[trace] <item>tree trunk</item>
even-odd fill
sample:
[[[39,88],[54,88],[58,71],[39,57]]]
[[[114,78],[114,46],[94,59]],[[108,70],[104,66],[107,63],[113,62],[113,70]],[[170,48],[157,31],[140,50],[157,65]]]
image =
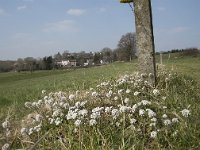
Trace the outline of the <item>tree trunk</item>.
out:
[[[140,74],[141,73],[145,73],[151,77],[149,79],[153,86],[157,85],[156,84],[156,73],[155,56],[155,52],[154,39],[153,32],[152,15],[151,4],[151,0],[135,0],[133,1],[134,5],[135,20],[136,30],[136,45],[137,49],[139,52],[138,58],[139,66],[138,66]]]

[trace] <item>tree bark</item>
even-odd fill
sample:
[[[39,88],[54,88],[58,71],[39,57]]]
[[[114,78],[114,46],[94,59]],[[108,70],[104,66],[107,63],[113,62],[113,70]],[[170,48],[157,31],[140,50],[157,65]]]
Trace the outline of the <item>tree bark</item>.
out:
[[[138,65],[139,71],[140,73],[144,73],[150,76],[149,80],[155,87],[156,83],[156,74],[155,55],[154,37],[153,32],[152,15],[151,4],[151,0],[133,0],[135,17],[136,35],[136,45],[138,52],[139,50],[138,59]]]

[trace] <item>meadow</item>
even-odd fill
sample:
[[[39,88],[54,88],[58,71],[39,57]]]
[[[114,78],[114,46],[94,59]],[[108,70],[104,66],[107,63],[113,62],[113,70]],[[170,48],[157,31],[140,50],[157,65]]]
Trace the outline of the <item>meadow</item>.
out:
[[[162,82],[166,82],[161,77],[166,78],[166,73],[161,75],[159,79],[160,83],[157,88],[163,93],[159,95],[159,99],[166,96],[164,95],[168,95],[167,100],[159,105],[168,106],[170,112],[166,112],[167,116],[173,117],[171,121],[178,119],[181,123],[180,127],[179,125],[173,126],[173,133],[161,124],[158,125],[164,134],[156,140],[152,140],[158,133],[149,128],[145,128],[144,135],[139,135],[134,132],[131,134],[135,134],[135,139],[128,135],[128,137],[125,136],[127,127],[130,131],[130,126],[127,125],[125,121],[130,115],[125,111],[120,115],[122,122],[114,122],[117,126],[113,126],[114,130],[106,127],[106,124],[100,124],[97,129],[89,127],[96,135],[91,135],[92,133],[87,130],[83,130],[79,128],[74,128],[79,130],[77,137],[72,137],[72,134],[66,133],[69,137],[59,143],[55,143],[51,146],[60,147],[60,149],[112,149],[166,149],[184,149],[199,149],[200,132],[198,128],[200,124],[198,120],[200,116],[199,94],[200,76],[200,57],[183,57],[176,54],[170,55],[170,58],[167,54],[163,56],[163,62],[165,70],[172,70],[176,72],[172,79],[173,83],[169,84],[170,88],[169,88]],[[102,94],[106,95],[103,99],[113,98],[117,97],[108,96],[109,92],[112,95],[115,89],[119,93],[119,88],[125,88],[126,92],[122,97],[128,101],[127,97],[130,98],[137,94],[131,92],[127,92],[129,88],[132,91],[140,91],[137,93],[142,93],[141,89],[135,88],[127,82],[122,84],[120,82],[116,89],[114,88],[106,87],[106,88],[99,86],[95,91],[91,91],[91,88],[94,88],[105,81],[116,82],[115,80],[127,74],[130,74],[136,71],[137,65],[137,60],[130,62],[117,62],[102,66],[87,68],[63,70],[41,71],[37,71],[32,73],[28,72],[15,73],[15,72],[0,74],[0,106],[1,110],[0,114],[1,124],[7,115],[16,120],[20,119],[33,110],[24,107],[24,102],[33,102],[43,98],[42,90],[45,90],[45,93],[58,92],[48,96],[51,97],[59,97],[59,91],[65,92],[60,94],[70,98],[70,95],[76,91],[90,91],[93,97],[89,96],[84,98],[95,100],[95,93],[108,92]],[[155,90],[148,87],[141,97],[134,98],[134,102],[147,104],[151,102],[142,101],[140,102],[141,98],[151,99],[157,102],[150,108],[162,115],[163,111],[157,108],[157,104],[160,103],[155,92],[151,92]],[[43,140],[42,144],[37,141],[41,141],[42,135],[46,134],[46,132],[43,128],[38,138],[34,135],[32,140],[39,144],[34,146],[34,148],[48,148],[47,139]],[[51,131],[51,135],[56,135],[60,132],[67,132],[62,128],[66,128],[72,132],[72,123],[78,126],[78,122],[68,122],[70,126],[53,127],[55,131]],[[88,109],[92,109],[91,112],[93,112],[94,107],[99,105],[103,106],[107,105],[111,107],[111,103],[107,101],[100,103],[93,102],[87,105]],[[138,116],[133,116],[142,123],[135,125],[138,129],[143,128],[142,122],[145,124],[147,120],[139,118],[143,115]],[[112,107],[117,107],[118,102],[122,105],[126,106],[126,109],[129,109],[129,102],[119,101],[115,104],[112,104]],[[178,113],[190,109],[190,113],[186,113],[186,119],[180,117]],[[177,118],[173,115],[176,108],[184,109],[177,112]],[[178,129],[181,133],[178,134],[179,138],[172,136]],[[104,118],[107,123],[114,121],[109,118],[106,118],[104,113]],[[78,134],[81,133],[90,139],[88,141]],[[122,123],[122,130],[118,128],[118,124]],[[51,141],[55,139],[50,136],[47,138]],[[157,63],[160,62],[159,56],[156,57]],[[109,131],[113,136],[111,137],[106,133]],[[141,115],[144,106],[139,111]],[[81,96],[78,100],[82,100],[84,96]],[[65,147],[66,140],[69,146]],[[92,120],[94,125],[96,120]],[[44,128],[49,128],[47,124]],[[69,104],[73,106],[74,102]],[[149,133],[152,137],[149,139]],[[81,138],[77,141],[75,138]],[[19,146],[19,143],[13,143]],[[112,89],[112,93],[108,90]],[[191,114],[191,118],[187,117]],[[162,91],[163,87],[166,90]],[[26,147],[27,145],[20,144]],[[99,144],[103,147],[98,147]],[[97,142],[92,141],[96,139]],[[140,85],[143,86],[144,82]],[[122,108],[120,105],[120,111]],[[59,121],[55,122],[59,124]],[[133,147],[132,143],[135,143]],[[114,147],[110,147],[114,144]]]

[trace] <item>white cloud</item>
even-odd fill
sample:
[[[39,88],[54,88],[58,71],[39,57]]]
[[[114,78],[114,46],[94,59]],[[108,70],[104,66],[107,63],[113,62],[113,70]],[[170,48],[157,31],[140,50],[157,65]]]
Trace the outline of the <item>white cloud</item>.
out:
[[[46,28],[42,31],[47,32],[61,32],[65,31],[70,32],[74,32],[78,30],[74,27],[74,21],[70,20],[64,20],[62,21],[52,23],[48,23],[46,26]]]
[[[83,9],[70,9],[66,12],[70,15],[77,16],[83,15],[85,12],[85,10]]]
[[[17,10],[19,10],[19,11],[27,8],[27,6],[25,5],[21,6],[19,6],[18,5]]]

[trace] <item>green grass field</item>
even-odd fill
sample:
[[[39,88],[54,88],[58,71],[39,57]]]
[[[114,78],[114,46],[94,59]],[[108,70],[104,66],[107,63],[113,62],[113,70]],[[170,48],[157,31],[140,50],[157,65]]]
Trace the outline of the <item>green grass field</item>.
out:
[[[136,67],[135,68],[136,63],[125,63],[119,62],[108,65],[90,68],[85,68],[73,70],[69,70],[37,71],[32,73],[28,72],[24,72],[18,73],[14,72],[10,73],[0,73],[0,99],[1,115],[6,110],[8,106],[14,105],[16,107],[22,107],[25,101],[32,101],[40,98],[42,89],[48,92],[64,90],[63,91],[70,91],[81,89],[87,89],[97,83],[101,81],[106,79],[115,78],[122,74],[134,72]]]
[[[74,69],[68,70],[37,71],[32,73],[28,72],[14,73],[16,72],[4,73],[0,73],[0,119],[2,124],[5,117],[10,113],[12,119],[18,121],[29,113],[31,112],[24,107],[24,103],[27,101],[36,101],[42,98],[42,90],[49,92],[63,91],[69,94],[77,90],[83,91],[87,90],[91,87],[94,87],[103,81],[117,78],[122,75],[129,74],[137,71],[137,60],[130,62],[117,62],[107,65],[89,68]],[[103,123],[99,125],[99,129],[102,129],[103,135],[100,133],[88,134],[87,128],[81,132],[89,137],[93,136],[98,141],[102,139],[102,136],[111,142],[104,141],[109,149],[109,145],[116,144],[117,148],[124,149],[125,141],[136,143],[136,147],[145,146],[141,149],[149,148],[152,149],[154,147],[162,149],[160,146],[171,148],[181,149],[185,147],[193,149],[199,149],[199,129],[200,122],[198,121],[200,108],[199,102],[200,98],[198,93],[200,92],[193,81],[186,79],[193,79],[200,86],[200,57],[182,57],[176,54],[171,54],[170,59],[168,55],[163,55],[163,64],[166,69],[178,72],[178,76],[181,74],[187,78],[180,76],[174,77],[171,87],[164,92],[168,97],[163,103],[168,106],[170,110],[174,111],[179,108],[187,108],[191,104],[191,118],[186,119],[185,124],[181,124],[179,130],[182,132],[178,133],[180,138],[174,139],[168,133],[164,132],[165,135],[158,137],[158,139],[153,142],[148,138],[149,134],[145,139],[138,140],[141,138],[132,139],[131,135],[127,140],[124,133],[126,128],[124,121],[123,129],[117,130],[108,128]],[[81,141],[88,145],[88,141],[80,138],[78,143],[71,134],[69,140],[74,142],[70,143],[77,148],[80,148]],[[99,143],[95,143],[91,138],[90,149],[98,149]],[[48,145],[52,139],[50,137],[49,141],[43,141],[43,149],[45,149],[44,145]],[[55,136],[58,132],[59,126],[58,129],[53,130],[51,134]],[[107,134],[108,130],[113,133],[113,137],[111,137]],[[37,141],[39,137],[43,135],[46,130],[42,130],[41,135],[35,139]],[[148,96],[153,93],[146,92],[148,98],[157,98]],[[160,61],[159,56],[156,56],[157,64]],[[71,129],[71,125],[65,124],[65,127]],[[52,146],[57,147],[58,143],[52,143]],[[127,143],[127,146],[134,146],[129,143]],[[135,90],[133,85],[127,85],[131,87]],[[104,92],[109,89],[105,89],[101,91]],[[137,90],[142,92],[142,88]],[[90,95],[87,99],[92,99]],[[96,132],[95,128],[91,129]],[[144,124],[140,124],[142,128]],[[20,145],[19,143],[15,143],[16,145]],[[160,82],[161,89],[162,91],[162,86]],[[187,130],[184,129],[186,125]],[[123,135],[118,136],[119,133]],[[63,126],[59,129],[62,130]],[[176,113],[180,113],[180,109],[179,111]],[[2,139],[5,140],[2,135]],[[143,145],[145,142],[147,145]],[[131,139],[134,141],[129,141]],[[165,129],[164,125],[163,129]]]
[[[87,89],[91,86],[103,80],[108,79],[115,78],[119,76],[124,74],[129,73],[136,71],[137,61],[135,61],[126,63],[122,62],[115,62],[115,63],[103,66],[90,68],[85,68],[73,70],[64,70],[42,71],[37,71],[32,73],[28,72],[24,72],[18,73],[14,72],[8,73],[0,73],[0,106],[4,112],[3,108],[7,107],[13,104],[17,106],[21,106],[25,101],[31,101],[40,98],[42,90],[47,90],[47,92],[63,90],[66,91],[82,89]],[[178,57],[175,53],[169,57],[168,55],[163,55],[163,64],[169,69],[173,69],[173,70],[189,76],[193,78],[200,83],[200,57]],[[159,63],[160,59],[157,55],[157,63]]]

